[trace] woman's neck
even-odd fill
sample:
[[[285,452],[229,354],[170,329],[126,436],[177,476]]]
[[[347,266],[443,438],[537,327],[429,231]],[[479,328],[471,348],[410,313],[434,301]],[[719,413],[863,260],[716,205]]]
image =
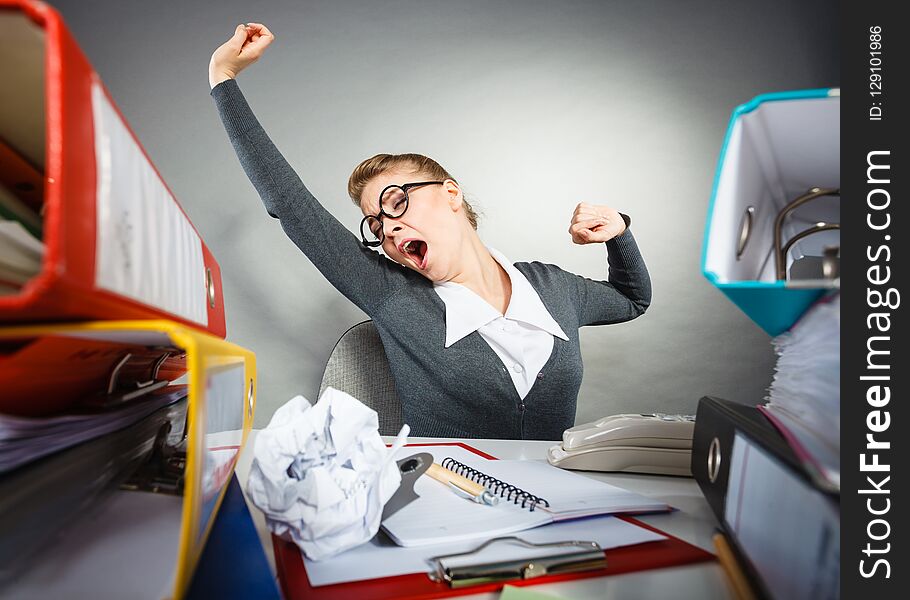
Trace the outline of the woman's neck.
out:
[[[508,307],[511,296],[511,281],[508,274],[493,256],[482,242],[473,229],[466,237],[463,251],[460,256],[461,264],[457,274],[451,281],[461,284],[475,292],[504,315]]]

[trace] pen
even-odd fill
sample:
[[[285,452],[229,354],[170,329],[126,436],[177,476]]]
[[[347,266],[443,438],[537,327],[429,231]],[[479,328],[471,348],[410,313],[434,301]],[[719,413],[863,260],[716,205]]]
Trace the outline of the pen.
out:
[[[448,486],[459,495],[470,499],[478,503],[494,506],[498,503],[499,498],[488,491],[485,487],[435,463],[434,463],[427,469],[426,473],[433,478]]]

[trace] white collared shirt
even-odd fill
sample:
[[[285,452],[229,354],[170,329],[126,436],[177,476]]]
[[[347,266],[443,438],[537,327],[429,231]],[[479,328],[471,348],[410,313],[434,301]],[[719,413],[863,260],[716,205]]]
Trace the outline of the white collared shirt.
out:
[[[540,372],[552,353],[555,335],[568,342],[568,337],[552,317],[535,290],[521,272],[503,255],[495,249],[489,248],[491,255],[504,268],[511,281],[511,297],[505,316],[474,292],[462,284],[451,282],[434,283],[434,289],[446,306],[446,348],[476,330],[503,362],[521,399],[526,397]]]

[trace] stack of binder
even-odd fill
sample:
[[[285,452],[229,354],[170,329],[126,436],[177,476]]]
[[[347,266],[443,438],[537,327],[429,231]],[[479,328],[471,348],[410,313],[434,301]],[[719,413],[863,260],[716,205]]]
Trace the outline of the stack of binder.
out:
[[[0,385],[0,593],[17,597],[183,597],[251,425],[255,406],[256,359],[251,351],[227,342],[219,265],[155,168],[57,12],[41,1],[0,0],[0,72],[5,83],[0,89]]]
[[[756,593],[769,598],[838,598],[840,521],[839,498],[840,327],[839,310],[839,90],[813,90],[761,96],[735,109],[721,155],[707,223],[702,263],[704,275],[771,336],[778,358],[773,382],[762,406],[749,406],[704,396],[697,407],[691,470],[729,539],[732,550]]]

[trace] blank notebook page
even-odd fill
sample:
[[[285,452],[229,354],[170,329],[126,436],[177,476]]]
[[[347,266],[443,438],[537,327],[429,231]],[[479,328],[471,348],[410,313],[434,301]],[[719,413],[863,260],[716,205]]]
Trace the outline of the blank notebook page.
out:
[[[552,504],[550,509],[538,507],[534,512],[503,499],[495,506],[481,505],[460,497],[443,484],[427,476],[420,477],[415,483],[415,491],[420,497],[383,521],[382,527],[395,542],[403,547],[482,538],[487,539],[532,528],[558,520],[600,514],[668,510],[668,505],[628,491],[538,462],[511,460],[488,460],[457,447],[404,447],[395,458],[399,459],[419,451],[430,452],[438,464],[449,457],[548,500]]]
[[[550,512],[556,520],[611,513],[646,512],[668,510],[667,504],[627,490],[540,462],[520,460],[487,461],[483,466],[483,472],[545,499],[550,503],[550,507],[541,507],[542,510]]]

